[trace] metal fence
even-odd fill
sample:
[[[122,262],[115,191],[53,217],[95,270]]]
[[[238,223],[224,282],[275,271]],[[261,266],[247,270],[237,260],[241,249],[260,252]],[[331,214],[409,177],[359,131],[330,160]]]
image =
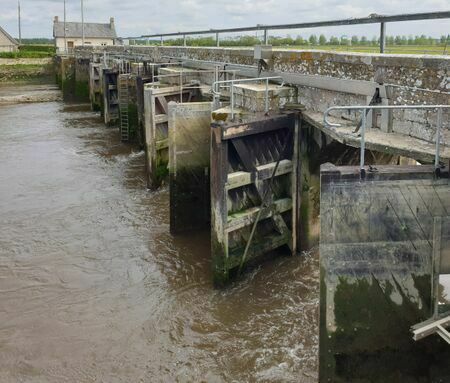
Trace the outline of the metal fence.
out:
[[[372,14],[367,17],[324,21],[286,24],[281,24],[267,25],[259,24],[255,26],[234,28],[216,29],[203,30],[179,32],[165,33],[160,33],[145,35],[138,37],[128,37],[132,40],[155,38],[160,38],[163,46],[164,37],[183,37],[185,47],[187,43],[186,38],[193,35],[215,34],[216,41],[216,45],[220,46],[220,34],[229,33],[260,31],[264,32],[263,44],[268,44],[269,38],[268,31],[279,30],[302,29],[335,26],[372,24],[380,24],[380,53],[384,53],[386,44],[386,24],[392,22],[424,20],[446,19],[450,18],[450,11],[442,11],[440,12],[432,12],[408,14],[390,15],[391,16]]]

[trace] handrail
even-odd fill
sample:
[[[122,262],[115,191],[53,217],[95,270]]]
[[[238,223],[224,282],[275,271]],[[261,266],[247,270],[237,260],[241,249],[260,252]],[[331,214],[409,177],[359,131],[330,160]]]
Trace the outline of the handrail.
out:
[[[230,106],[231,108],[231,120],[234,120],[234,84],[237,83],[255,82],[262,81],[266,81],[265,96],[265,113],[268,113],[269,109],[269,81],[277,79],[278,80],[282,80],[282,76],[273,76],[269,77],[249,78],[242,79],[238,79],[215,81],[212,84],[212,93],[216,102],[217,97],[220,97],[220,93],[219,89],[221,84],[230,84],[231,92]],[[280,87],[284,85],[282,83]]]
[[[435,168],[436,172],[440,167],[439,161],[440,155],[440,145],[442,122],[442,113],[443,109],[450,109],[450,105],[354,105],[352,106],[333,106],[328,108],[324,113],[324,122],[325,126],[334,127],[340,127],[342,124],[329,122],[328,119],[329,113],[334,110],[348,110],[346,111],[355,110],[362,111],[361,138],[360,167],[361,177],[364,178],[365,172],[364,166],[365,164],[365,141],[366,119],[367,110],[384,110],[407,109],[437,109],[438,113],[437,118],[436,141]]]
[[[184,40],[184,46],[186,46],[186,36],[193,35],[215,34],[216,38],[216,45],[219,46],[219,33],[231,33],[257,31],[263,31],[264,35],[264,44],[268,44],[268,30],[278,30],[299,29],[334,26],[370,24],[380,24],[380,53],[384,53],[386,37],[386,23],[393,22],[438,19],[445,19],[450,18],[450,11],[441,11],[439,12],[430,12],[406,14],[388,15],[384,15],[372,14],[366,17],[322,21],[271,25],[257,24],[256,26],[232,28],[215,29],[165,33],[161,33],[142,35],[139,37],[128,37],[129,40],[133,40],[157,37],[161,37],[161,45],[163,45],[163,37],[167,37],[182,36]]]

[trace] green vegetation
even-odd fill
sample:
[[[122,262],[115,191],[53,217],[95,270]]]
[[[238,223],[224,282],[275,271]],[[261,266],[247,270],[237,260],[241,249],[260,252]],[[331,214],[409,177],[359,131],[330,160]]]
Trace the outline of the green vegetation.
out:
[[[56,51],[54,45],[22,45],[17,52],[0,52],[0,58],[13,58],[11,59],[20,58],[45,58],[54,56]]]
[[[378,52],[380,43],[379,38],[375,36],[371,38],[364,36],[360,37],[355,35],[350,37],[346,36],[337,37],[333,36],[329,38],[322,34],[318,36],[313,34],[308,38],[304,38],[300,35],[294,38],[290,36],[283,37],[269,36],[269,44],[275,47],[279,47],[307,49],[321,49],[337,51],[348,51],[374,53]],[[386,36],[386,53],[423,54],[450,54],[450,35],[437,38],[433,38],[425,35],[409,36],[399,36]],[[224,38],[220,40],[220,45],[224,47],[249,47],[263,43],[262,38],[254,36],[240,36],[235,38]],[[196,37],[194,38],[188,38],[186,42],[188,46],[215,46],[217,41],[212,37]],[[180,46],[184,44],[184,40],[181,38],[164,40],[164,45],[171,46]],[[159,45],[161,40],[136,40],[135,44],[142,44]]]
[[[12,65],[0,65],[0,83],[5,82],[48,82],[53,76],[53,66],[49,64],[48,65],[30,64],[16,64]]]

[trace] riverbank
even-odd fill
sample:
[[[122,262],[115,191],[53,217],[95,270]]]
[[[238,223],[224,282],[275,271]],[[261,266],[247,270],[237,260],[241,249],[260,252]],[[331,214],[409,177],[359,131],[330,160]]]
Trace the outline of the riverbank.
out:
[[[61,92],[56,85],[50,84],[28,84],[24,83],[14,84],[0,84],[0,105],[10,104],[27,103],[47,102],[56,101],[62,101],[62,96]]]
[[[54,73],[53,58],[0,58],[0,84],[32,83],[37,84],[54,83]]]

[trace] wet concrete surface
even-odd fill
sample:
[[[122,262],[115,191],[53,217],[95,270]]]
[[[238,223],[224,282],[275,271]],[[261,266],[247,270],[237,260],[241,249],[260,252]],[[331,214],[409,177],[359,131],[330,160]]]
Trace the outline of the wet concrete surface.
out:
[[[99,117],[83,107],[66,106],[59,102],[0,106],[0,382],[313,382],[317,381],[318,329],[318,256],[316,252],[277,259],[253,270],[227,289],[217,290],[211,285],[210,258],[208,232],[174,237],[169,232],[168,189],[150,193],[145,187],[144,154],[139,149],[120,143],[117,129],[105,128]]]

